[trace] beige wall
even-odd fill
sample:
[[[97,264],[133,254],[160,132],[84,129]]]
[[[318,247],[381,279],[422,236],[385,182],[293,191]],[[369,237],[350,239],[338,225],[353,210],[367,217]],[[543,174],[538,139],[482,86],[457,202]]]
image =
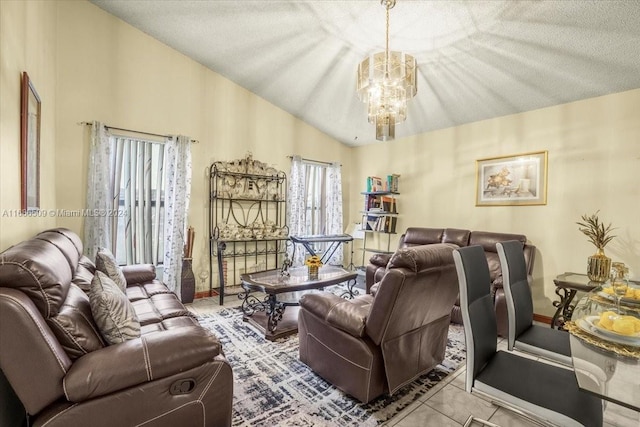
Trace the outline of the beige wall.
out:
[[[214,160],[230,160],[242,157],[250,150],[255,158],[288,172],[290,161],[287,156],[296,154],[321,160],[349,162],[350,149],[289,114],[170,48],[89,3],[71,1],[58,3],[58,82],[57,183],[57,206],[67,209],[84,208],[88,149],[87,128],[76,124],[82,121],[99,120],[109,125],[164,134],[184,134],[200,141],[192,146],[193,162],[192,190],[189,223],[195,228],[194,269],[196,273],[208,262],[207,223],[207,200],[208,182],[205,171]],[[77,218],[58,218],[58,224],[82,232],[82,220]]]
[[[22,71],[27,72],[42,102],[41,119],[41,128],[40,171],[41,175],[40,194],[41,206],[48,207],[55,205],[56,183],[55,168],[56,94],[56,9],[54,1],[7,1],[1,0],[0,5],[0,221],[0,250],[49,227],[55,226],[55,218],[43,215],[47,212],[40,212],[38,217],[21,216],[20,165],[20,109],[21,101],[20,92]]]
[[[566,271],[586,272],[586,259],[596,251],[575,224],[582,214],[590,214],[600,210],[600,219],[614,224],[617,237],[606,248],[607,255],[630,265],[632,277],[640,278],[640,189],[638,173],[640,169],[640,89],[479,122],[423,134],[416,137],[354,149],[351,175],[353,186],[364,187],[366,176],[400,172],[399,231],[411,226],[463,228],[525,234],[537,248],[534,276],[535,311],[542,314],[554,314],[551,301],[555,299],[553,277]],[[548,201],[546,206],[475,207],[475,159],[548,150]],[[351,202],[350,217],[352,221],[358,220],[362,202],[354,197]],[[391,246],[397,245],[397,235]]]
[[[111,125],[160,133],[185,134],[201,141],[193,147],[193,185],[189,222],[196,228],[195,271],[206,258],[206,167],[214,160],[232,160],[252,151],[255,158],[288,171],[290,154],[321,160],[342,162],[344,166],[345,221],[359,222],[365,176],[402,173],[399,230],[412,226],[441,226],[523,233],[538,247],[534,288],[537,312],[549,314],[554,296],[552,278],[564,271],[584,271],[587,256],[595,251],[574,225],[581,215],[599,210],[602,220],[614,222],[619,237],[607,247],[607,254],[631,265],[633,277],[640,277],[640,189],[636,175],[640,161],[640,90],[636,90],[433,132],[397,141],[350,149],[285,112],[160,43],[87,2],[73,1],[0,1],[1,94],[0,115],[1,209],[19,209],[19,73],[27,69],[43,100],[42,167],[42,209],[80,209],[84,207],[88,148],[87,128],[77,122],[99,120]],[[541,150],[549,151],[548,205],[527,207],[475,207],[475,159]],[[66,226],[82,233],[82,218],[24,218],[0,217],[0,250],[49,226]]]
[[[2,118],[2,207],[19,207],[19,90],[19,72],[24,68],[30,72],[46,105],[43,141],[47,160],[43,166],[43,209],[79,210],[85,206],[88,159],[88,127],[77,124],[84,121],[99,120],[109,125],[164,134],[184,134],[198,140],[192,147],[193,161],[192,191],[189,224],[195,227],[194,269],[197,273],[208,259],[207,231],[207,180],[205,171],[213,160],[229,160],[244,157],[249,150],[256,159],[287,171],[291,163],[287,156],[294,154],[319,160],[349,163],[351,150],[307,124],[87,2],[74,1],[40,2],[2,1]],[[83,218],[48,217],[45,221],[31,218],[1,219],[0,250],[47,227],[64,226],[83,234]],[[26,35],[25,22],[44,31],[36,41]],[[351,191],[346,182],[345,195]]]

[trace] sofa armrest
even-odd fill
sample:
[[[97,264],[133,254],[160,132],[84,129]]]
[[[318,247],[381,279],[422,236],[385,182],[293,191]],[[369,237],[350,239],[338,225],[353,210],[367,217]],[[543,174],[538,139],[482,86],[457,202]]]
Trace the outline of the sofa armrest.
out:
[[[393,254],[374,254],[370,259],[370,263],[366,266],[365,275],[365,285],[366,293],[370,293],[370,289],[373,284],[380,279],[377,277],[378,273],[381,269],[385,269],[387,265]]]
[[[122,266],[121,269],[126,279],[127,285],[133,285],[131,284],[150,282],[156,278],[156,270],[154,264],[138,264],[134,265],[130,265]]]
[[[67,399],[72,402],[79,402],[105,395],[124,389],[186,371],[212,360],[221,353],[220,342],[207,330],[200,327],[186,327],[144,335],[140,338],[103,348],[87,354],[76,360],[62,381]]]
[[[393,255],[394,254],[388,254],[384,253],[384,254],[380,253],[382,254],[375,254],[371,257],[369,261],[370,263],[379,267],[386,267],[386,266]]]
[[[302,307],[329,324],[355,337],[361,337],[365,336],[365,328],[366,322],[370,309],[370,303],[369,299],[363,298],[352,300],[346,300],[336,295],[330,293],[307,294],[301,298],[300,303]]]

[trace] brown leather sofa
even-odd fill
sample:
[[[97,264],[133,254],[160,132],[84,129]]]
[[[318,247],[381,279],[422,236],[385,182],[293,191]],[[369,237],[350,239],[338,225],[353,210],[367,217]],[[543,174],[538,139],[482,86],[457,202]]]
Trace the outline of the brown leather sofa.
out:
[[[0,391],[3,404],[0,425],[67,426],[227,426],[231,424],[233,386],[232,370],[224,356],[219,340],[199,323],[166,286],[156,280],[154,266],[130,266],[123,269],[127,283],[126,293],[139,320],[141,336],[118,344],[106,345],[92,316],[89,298],[82,288],[88,289],[95,271],[94,263],[82,254],[82,243],[76,234],[66,229],[56,229],[41,233],[6,250],[0,256]]]
[[[456,246],[448,243],[399,249],[390,260],[385,273],[377,285],[375,295],[366,294],[349,301],[327,292],[304,295],[300,301],[301,306],[298,319],[300,346],[299,358],[322,377],[350,395],[365,403],[386,392],[392,394],[421,375],[430,371],[444,359],[451,309],[458,294],[457,276],[452,253]]]
[[[522,242],[524,246],[524,251],[528,274],[531,278],[535,257],[535,246],[528,244],[526,236],[518,234],[500,233],[449,228],[433,228],[411,227],[401,236],[398,248],[402,248],[441,243],[450,243],[461,247],[475,245],[480,245],[484,250],[489,266],[491,278],[491,295],[493,299],[499,336],[506,337],[508,333],[508,320],[506,302],[503,287],[502,273],[496,247],[497,242],[516,240]],[[372,286],[381,279],[391,255],[387,254],[377,254],[372,256],[365,272],[366,289],[369,293]],[[462,324],[462,317],[459,299],[457,299],[453,309],[451,318],[454,323]]]

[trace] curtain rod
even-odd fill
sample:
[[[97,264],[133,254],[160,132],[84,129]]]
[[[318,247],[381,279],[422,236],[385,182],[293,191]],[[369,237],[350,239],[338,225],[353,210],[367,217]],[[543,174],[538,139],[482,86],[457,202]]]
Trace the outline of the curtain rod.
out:
[[[147,132],[122,128],[107,125],[103,125],[108,129],[112,129],[129,132],[159,137],[168,138],[172,137],[172,135],[165,135]],[[88,122],[80,122],[77,124],[82,125],[92,125],[92,123]],[[191,143],[195,144],[199,143],[199,141],[194,139],[190,139]]]
[[[306,162],[311,163],[326,165],[332,165],[336,162],[328,162],[310,159],[305,158],[301,158],[301,160]],[[286,157],[290,158],[288,159],[293,159],[294,155],[290,155]],[[339,166],[342,166],[340,163]]]

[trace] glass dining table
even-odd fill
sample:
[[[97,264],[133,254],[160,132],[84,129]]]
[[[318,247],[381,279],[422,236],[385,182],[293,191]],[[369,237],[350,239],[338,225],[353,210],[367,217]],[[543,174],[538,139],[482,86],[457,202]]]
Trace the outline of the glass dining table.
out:
[[[630,298],[621,298],[619,313],[616,304],[616,300],[605,284],[594,288],[579,300],[573,312],[573,318],[564,325],[570,334],[570,344],[575,374],[579,387],[604,399],[636,411],[638,421],[640,421],[640,299]]]

